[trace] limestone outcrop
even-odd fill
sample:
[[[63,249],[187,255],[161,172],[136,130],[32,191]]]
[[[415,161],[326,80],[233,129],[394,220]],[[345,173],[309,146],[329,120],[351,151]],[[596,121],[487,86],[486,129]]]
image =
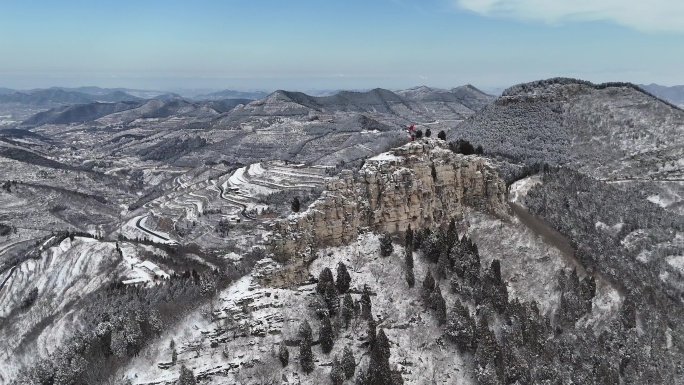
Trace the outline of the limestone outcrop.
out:
[[[453,217],[461,217],[465,205],[500,216],[507,216],[506,185],[484,157],[458,155],[449,150],[447,143],[441,140],[428,138],[412,142],[367,160],[359,172],[344,171],[337,177],[328,180],[325,192],[304,212],[294,214],[273,224],[270,246],[275,255],[284,262],[307,263],[316,247],[342,245],[356,239],[359,232],[368,230],[395,234],[404,232],[410,224],[413,229],[437,225]]]

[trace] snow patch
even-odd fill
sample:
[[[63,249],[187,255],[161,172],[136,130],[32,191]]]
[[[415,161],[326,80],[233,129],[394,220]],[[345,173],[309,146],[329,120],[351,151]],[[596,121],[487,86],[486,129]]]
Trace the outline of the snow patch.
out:
[[[241,167],[234,172],[229,179],[229,183],[234,186],[242,185],[243,184],[247,183],[247,182],[244,178],[244,174],[247,168],[245,167]]]
[[[519,180],[515,182],[510,186],[509,193],[509,200],[512,202],[525,207],[524,202],[526,196],[530,189],[536,185],[541,183],[541,175],[534,175],[529,177]]]
[[[658,195],[653,195],[648,197],[647,196],[647,200],[660,206],[661,207],[666,208],[673,203],[669,200],[665,199],[665,198]]]
[[[684,256],[669,256],[665,258],[665,259],[668,264],[679,271],[680,273],[684,274]]]
[[[643,249],[637,256],[636,259],[640,262],[644,263],[648,263],[651,259],[652,255],[652,251],[647,250]]]
[[[368,159],[368,161],[399,161],[403,159],[404,158],[400,157],[388,152],[385,152],[373,157]]]

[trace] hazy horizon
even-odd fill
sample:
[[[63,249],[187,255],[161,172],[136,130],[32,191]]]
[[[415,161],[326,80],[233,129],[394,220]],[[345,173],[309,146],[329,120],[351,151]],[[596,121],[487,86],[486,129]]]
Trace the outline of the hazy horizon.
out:
[[[633,0],[584,0],[568,6],[563,0],[548,0],[541,7],[536,0],[379,0],[370,3],[356,0],[342,3],[321,3],[310,0],[246,2],[231,1],[163,2],[159,1],[100,3],[72,0],[39,5],[22,2],[6,4],[0,17],[0,52],[4,53],[0,68],[0,87],[19,89],[91,86],[162,90],[198,89],[271,90],[279,89],[308,90],[363,89],[376,88],[403,89],[421,85],[446,89],[469,83],[483,89],[499,89],[523,82],[559,76],[580,78],[594,82],[623,81],[646,84],[676,85],[684,83],[680,65],[684,60],[684,51],[671,49],[684,44],[684,5],[672,0],[659,0],[652,7]]]

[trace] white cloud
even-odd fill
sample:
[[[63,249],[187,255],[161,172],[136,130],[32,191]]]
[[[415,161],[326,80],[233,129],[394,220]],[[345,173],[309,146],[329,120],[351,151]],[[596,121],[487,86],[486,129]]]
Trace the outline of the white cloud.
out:
[[[554,24],[572,21],[609,21],[632,28],[645,31],[659,31],[684,32],[684,1],[680,0],[453,0],[458,7],[467,10],[486,16],[505,17],[546,22],[550,24]]]

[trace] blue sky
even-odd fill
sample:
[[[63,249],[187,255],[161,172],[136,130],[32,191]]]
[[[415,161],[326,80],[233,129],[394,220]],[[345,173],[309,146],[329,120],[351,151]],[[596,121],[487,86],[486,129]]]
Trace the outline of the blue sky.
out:
[[[0,86],[19,88],[92,85],[168,89],[191,88],[273,89],[402,88],[424,85],[446,88],[470,83],[483,88],[504,87],[520,82],[556,76],[572,76],[594,81],[630,81],[638,83],[684,84],[684,3],[679,0],[486,0],[364,0],[328,1],[319,0],[127,1],[4,1],[0,3]]]

